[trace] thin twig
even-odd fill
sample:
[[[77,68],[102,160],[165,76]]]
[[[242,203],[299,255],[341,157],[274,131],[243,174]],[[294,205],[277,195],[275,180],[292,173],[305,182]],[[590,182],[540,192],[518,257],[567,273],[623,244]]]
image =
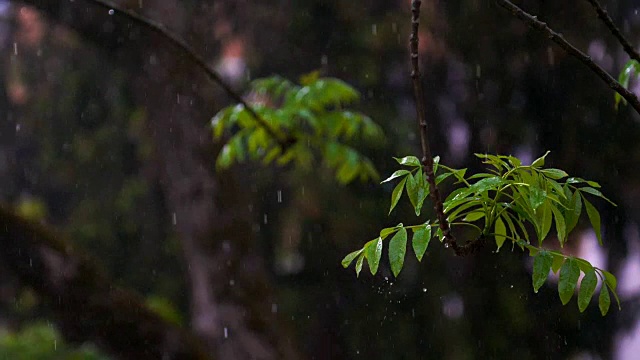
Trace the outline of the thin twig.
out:
[[[418,35],[420,7],[422,1],[418,0],[412,0],[412,29],[409,42],[410,46],[410,55],[412,68],[411,75],[414,91],[416,106],[417,116],[420,132],[422,155],[421,163],[427,178],[430,188],[430,194],[438,220],[440,229],[443,235],[445,247],[452,247],[457,254],[458,246],[455,237],[452,235],[450,227],[443,210],[443,205],[438,188],[435,182],[433,157],[431,153],[428,136],[428,126],[426,120],[426,110],[424,100],[424,93],[421,81],[421,74],[419,68],[418,44],[419,40]]]
[[[589,57],[567,41],[562,35],[554,31],[544,23],[507,0],[495,0],[500,6],[510,11],[512,15],[520,19],[529,26],[544,33],[553,41],[571,55],[587,66],[603,80],[608,86],[619,94],[640,114],[640,100],[631,92],[624,87]]]
[[[203,70],[210,80],[217,84],[236,102],[242,105],[256,122],[261,127],[266,131],[269,136],[276,140],[283,150],[291,146],[297,140],[277,131],[246,102],[243,97],[233,90],[229,84],[225,82],[222,78],[207,62],[204,58],[197,54],[195,50],[183,40],[168,30],[164,25],[125,9],[113,3],[102,0],[85,0],[108,10],[109,14],[113,14],[118,13],[135,22],[157,33],[165,38],[178,48],[200,68]]]
[[[587,0],[597,12],[598,16],[616,38],[622,46],[624,50],[629,56],[632,59],[640,62],[640,53],[638,53],[625,37],[614,23],[608,13],[600,4],[597,0]]]

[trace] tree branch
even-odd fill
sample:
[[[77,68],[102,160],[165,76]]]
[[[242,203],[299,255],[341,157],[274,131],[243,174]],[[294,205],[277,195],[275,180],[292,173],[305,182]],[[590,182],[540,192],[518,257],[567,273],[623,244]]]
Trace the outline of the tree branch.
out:
[[[624,36],[615,24],[604,8],[600,4],[597,0],[587,0],[597,12],[598,16],[616,38],[622,46],[624,50],[629,56],[632,59],[640,62],[640,55],[629,42]]]
[[[589,57],[567,41],[562,35],[554,31],[544,23],[507,0],[495,0],[499,5],[511,12],[511,14],[525,22],[528,26],[546,34],[550,39],[562,48],[568,53],[580,61],[587,66],[603,80],[608,86],[619,94],[640,114],[640,100],[631,92],[624,87]]]
[[[455,237],[452,235],[450,227],[443,210],[443,205],[439,191],[435,181],[433,155],[432,157],[428,136],[428,126],[426,120],[426,107],[424,101],[424,93],[421,81],[421,74],[419,68],[418,44],[419,40],[418,33],[421,0],[412,0],[412,29],[409,42],[410,46],[410,55],[412,68],[411,75],[413,86],[416,105],[417,117],[420,133],[422,153],[421,163],[427,178],[430,188],[430,194],[438,220],[440,229],[444,237],[444,244],[447,248],[452,247],[454,251],[458,254],[458,246]]]
[[[183,40],[168,30],[164,25],[125,9],[113,3],[102,0],[85,0],[107,10],[111,14],[117,13],[146,28],[161,35],[178,48],[200,68],[203,70],[209,79],[218,85],[236,102],[242,105],[256,122],[261,127],[266,131],[269,136],[276,140],[283,150],[285,150],[297,141],[296,139],[288,135],[282,134],[275,129],[248,104],[241,95],[234,91],[229,84],[225,82],[219,74],[208,64],[206,60],[196,53],[196,51]]]

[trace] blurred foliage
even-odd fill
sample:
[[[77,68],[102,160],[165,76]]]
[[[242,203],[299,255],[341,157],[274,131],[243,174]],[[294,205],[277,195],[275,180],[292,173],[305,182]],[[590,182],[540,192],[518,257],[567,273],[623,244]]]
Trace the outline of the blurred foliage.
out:
[[[34,323],[26,326],[17,332],[0,331],[0,359],[32,360],[108,360],[109,358],[90,345],[84,345],[77,347],[70,346],[65,343],[52,325],[43,323]]]
[[[251,114],[240,104],[222,110],[211,120],[215,139],[221,139],[225,130],[235,130],[222,149],[216,163],[221,169],[246,159],[261,159],[264,165],[274,162],[281,166],[291,163],[304,170],[311,171],[321,162],[336,173],[336,179],[344,185],[359,177],[361,181],[380,178],[370,159],[364,156],[346,143],[359,140],[369,143],[381,144],[384,136],[379,126],[364,114],[344,109],[345,106],[357,100],[360,95],[354,88],[335,78],[319,78],[319,71],[302,76],[300,85],[296,85],[285,79],[277,76],[254,80],[250,86],[254,99],[252,108],[275,134],[280,134],[293,139],[293,143],[286,148],[270,135],[269,130],[252,118]]]

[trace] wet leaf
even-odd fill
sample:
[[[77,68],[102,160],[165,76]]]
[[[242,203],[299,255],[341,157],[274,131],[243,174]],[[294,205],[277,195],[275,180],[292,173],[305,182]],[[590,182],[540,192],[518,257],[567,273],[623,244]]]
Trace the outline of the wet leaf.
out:
[[[413,235],[412,244],[414,252],[418,261],[422,261],[421,260],[429,244],[431,237],[431,227],[428,223],[426,225],[415,230]]]
[[[389,177],[381,182],[382,183],[388,182],[396,178],[406,175],[410,173],[408,170],[397,170]]]
[[[407,179],[411,177],[412,176],[407,176],[398,183],[394,189],[392,193],[390,211],[389,209],[389,214],[390,214],[397,204],[402,195]]]
[[[534,292],[537,293],[546,280],[553,262],[553,258],[551,254],[545,251],[541,251],[537,253],[534,259],[533,272],[532,278],[533,278],[532,285],[533,283]]]
[[[369,265],[370,271],[373,276],[377,273],[382,252],[383,242],[381,236],[376,241],[370,244],[366,247],[365,252],[365,256]]]
[[[418,158],[414,156],[405,156],[407,157],[399,158],[394,158],[400,165],[404,165],[409,166],[418,167],[422,166]]]
[[[580,312],[584,312],[588,306],[590,302],[597,285],[597,277],[595,271],[591,271],[586,273],[581,282],[578,297],[578,306]]]
[[[499,251],[506,239],[506,228],[504,223],[501,218],[502,217],[498,217],[495,222],[494,227],[495,239],[497,247],[498,252]]]
[[[347,268],[357,256],[361,254],[364,250],[365,249],[361,249],[350,253],[344,257],[341,263],[344,268]]]
[[[364,258],[365,254],[363,253],[361,254],[360,254],[356,263],[356,272],[358,278],[361,271],[363,266]]]
[[[392,272],[396,278],[401,271],[403,266],[406,253],[407,233],[406,228],[401,228],[392,238],[389,243],[389,258]]]
[[[603,244],[601,236],[601,222],[600,215],[598,211],[587,199],[583,197],[583,200],[588,217],[596,235],[596,236],[601,247]]]
[[[562,304],[565,305],[569,302],[574,293],[580,273],[578,265],[573,258],[568,258],[563,265],[560,270],[559,281],[558,286],[558,290]]]
[[[541,174],[542,173],[549,178],[557,180],[568,176],[568,174],[564,171],[560,169],[550,168],[546,169],[541,170]]]

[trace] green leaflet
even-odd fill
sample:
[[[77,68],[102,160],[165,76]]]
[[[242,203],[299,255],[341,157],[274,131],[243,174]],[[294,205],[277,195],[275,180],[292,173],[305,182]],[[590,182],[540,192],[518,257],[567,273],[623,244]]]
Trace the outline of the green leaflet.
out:
[[[609,292],[607,287],[604,283],[600,290],[600,293],[598,301],[599,304],[599,308],[601,312],[602,316],[606,315],[610,307],[610,297]]]
[[[498,252],[499,251],[506,239],[506,228],[504,223],[500,217],[496,219],[494,226],[495,239],[497,247]]]
[[[424,254],[429,244],[431,237],[431,227],[428,223],[423,226],[416,229],[414,229],[414,233],[412,241],[412,246],[415,254],[418,261],[421,261]]]
[[[597,285],[597,278],[596,274],[594,270],[586,272],[580,284],[580,288],[578,296],[578,306],[580,312],[584,312],[589,304]]]
[[[356,263],[356,272],[358,278],[362,269],[365,255],[364,253],[361,253],[358,258],[357,262]]]
[[[402,269],[404,262],[406,251],[407,236],[407,232],[405,228],[401,228],[392,238],[389,243],[389,257],[391,268],[393,273],[396,278]]]
[[[405,156],[407,157],[399,158],[393,158],[401,165],[403,165],[415,167],[419,167],[422,165],[421,164],[418,158],[414,156]]]
[[[583,197],[583,200],[587,214],[595,233],[598,240],[598,243],[602,246],[601,230],[600,215],[598,211],[595,208],[587,199]]]
[[[392,193],[390,211],[389,209],[389,214],[391,213],[397,204],[402,195],[407,179],[411,177],[410,175],[409,175],[404,178],[397,184]]]
[[[379,237],[377,240],[369,244],[365,249],[365,256],[369,265],[370,271],[372,275],[376,274],[378,269],[383,247],[382,241],[382,237]]]
[[[364,251],[364,249],[361,249],[350,253],[344,257],[341,263],[344,268],[346,268],[352,263],[354,259]]]
[[[540,251],[542,252],[538,252],[534,259],[533,272],[533,283],[534,292],[537,293],[541,286],[543,285],[547,278],[553,262],[553,256],[549,253],[545,251]]]
[[[562,304],[565,305],[569,302],[574,293],[579,276],[580,272],[578,265],[573,258],[568,258],[563,265],[560,270],[558,289],[559,294]]]
[[[389,177],[381,182],[382,183],[384,183],[392,180],[401,176],[402,176],[406,175],[410,173],[408,170],[397,170]]]

